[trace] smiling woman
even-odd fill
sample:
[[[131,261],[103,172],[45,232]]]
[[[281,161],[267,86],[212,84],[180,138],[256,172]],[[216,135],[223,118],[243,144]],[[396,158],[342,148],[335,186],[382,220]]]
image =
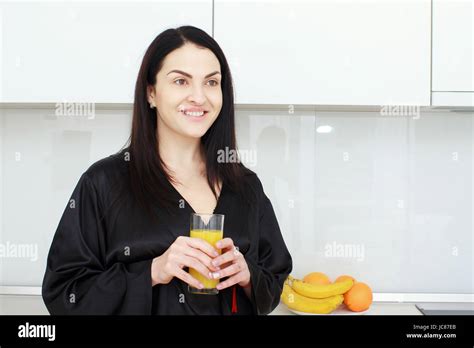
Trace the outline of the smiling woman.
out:
[[[162,67],[158,73],[155,86],[149,86],[149,100],[152,108],[157,104],[158,125],[159,133],[165,127],[176,133],[195,138],[201,138],[215,121],[222,107],[222,91],[220,87],[220,65],[215,55],[209,49],[201,48],[193,44],[188,43],[169,54],[165,59]],[[169,67],[189,65],[186,72],[176,69],[168,71]],[[203,69],[208,67],[217,70],[205,76]],[[186,117],[176,117],[177,112]],[[189,123],[189,121],[199,122],[199,125]]]
[[[230,70],[223,52],[215,41],[203,31],[189,26],[165,31],[152,42],[146,53],[138,76],[135,94],[134,115],[130,147],[131,155],[131,172],[135,195],[146,210],[150,207],[142,192],[146,192],[145,187],[151,188],[150,196],[158,197],[166,207],[170,207],[177,202],[166,202],[168,182],[179,185],[180,174],[192,173],[189,163],[206,174],[208,200],[211,193],[216,201],[223,180],[238,191],[242,190],[243,165],[237,164],[219,165],[216,159],[218,150],[226,147],[236,149],[234,118],[234,105],[232,80]],[[185,155],[173,145],[178,141],[185,149]],[[157,148],[159,156],[153,150]]]
[[[284,242],[271,204],[257,176],[238,161],[222,160],[222,150],[237,152],[234,122],[234,107],[232,79],[225,56],[213,38],[198,28],[187,26],[163,31],[150,45],[143,59],[136,83],[132,127],[129,146],[114,154],[93,164],[81,177],[72,195],[73,206],[66,207],[51,245],[43,285],[43,299],[51,314],[268,314],[278,305],[284,281],[292,268],[292,260]],[[225,215],[224,238],[213,245],[201,239],[189,237],[190,214],[197,213]],[[200,295],[187,292],[187,286],[202,288],[202,284],[188,272],[186,268],[192,268],[208,279],[220,279],[218,295]]]

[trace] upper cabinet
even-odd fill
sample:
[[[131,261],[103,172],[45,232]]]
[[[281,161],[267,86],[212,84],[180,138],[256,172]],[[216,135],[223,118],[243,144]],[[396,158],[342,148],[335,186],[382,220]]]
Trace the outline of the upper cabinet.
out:
[[[474,75],[473,64],[474,36],[473,32],[474,6],[474,0],[433,0],[433,77],[432,75],[433,82],[432,86],[433,94],[433,105],[463,105],[474,106]]]
[[[235,84],[237,103],[254,104],[270,103],[277,104],[389,105],[430,105],[430,38],[431,4],[429,0],[401,1],[397,0],[359,1],[303,1],[299,0],[247,1],[214,0],[214,36],[229,60]]]
[[[84,102],[127,103],[133,102],[134,89],[139,67],[145,51],[154,38],[165,29],[187,24],[197,26],[212,35],[212,0],[164,1],[157,0],[152,2],[53,2],[46,1],[36,2],[0,2],[0,47],[1,51],[0,64],[0,102]]]

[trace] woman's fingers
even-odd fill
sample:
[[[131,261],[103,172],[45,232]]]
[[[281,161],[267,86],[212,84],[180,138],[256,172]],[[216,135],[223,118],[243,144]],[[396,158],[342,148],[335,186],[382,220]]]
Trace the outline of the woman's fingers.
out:
[[[226,268],[233,264],[233,262],[227,262],[225,263],[224,263],[219,266],[221,270],[222,269]]]
[[[186,237],[186,244],[196,249],[199,249],[208,255],[213,258],[218,256],[219,254],[217,250],[209,243],[208,242],[201,239],[197,238]]]
[[[182,260],[181,262],[184,266],[189,267],[194,269],[208,279],[212,279],[209,273],[209,269],[198,260],[192,257],[187,256],[183,255],[181,259]]]
[[[192,287],[202,289],[204,286],[198,280],[193,277],[187,272],[186,272],[178,267],[176,271],[176,272],[175,276],[183,281]]]
[[[245,268],[240,259],[242,255],[235,246],[231,238],[224,238],[216,243],[216,247],[221,250],[226,251],[220,256],[218,251],[208,242],[198,238],[184,237],[181,238],[181,256],[179,259],[181,265],[194,269],[208,279],[213,279],[228,278],[218,285],[218,289],[224,289],[245,280]],[[199,281],[194,278],[186,272],[180,269],[175,276],[194,287],[199,287]]]
[[[227,288],[236,284],[244,280],[244,276],[243,272],[240,272],[236,274],[222,282],[218,283],[216,287],[219,291],[220,290]]]
[[[212,258],[211,258],[206,254],[200,250],[199,249],[195,249],[191,247],[187,247],[186,249],[185,247],[184,254],[193,258],[197,259],[214,273],[220,269],[219,267],[214,267],[212,264]]]
[[[230,238],[223,238],[223,239],[219,241],[216,243],[216,247],[219,249],[230,249],[234,247],[234,244],[232,239]]]
[[[216,267],[218,267],[223,264],[234,260],[237,258],[238,254],[235,253],[234,250],[230,250],[225,253],[217,257],[212,261],[212,265]]]
[[[220,270],[220,271],[212,273],[213,278],[217,279],[218,278],[222,278],[226,277],[231,276],[241,271],[242,268],[239,263],[234,263],[227,267]]]

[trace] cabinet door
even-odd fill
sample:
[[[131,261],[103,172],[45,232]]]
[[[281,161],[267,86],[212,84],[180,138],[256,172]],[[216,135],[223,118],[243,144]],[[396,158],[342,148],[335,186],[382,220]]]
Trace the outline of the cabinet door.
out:
[[[332,0],[316,1],[289,0],[283,1],[237,1],[215,0],[214,34],[230,61],[236,87],[236,99],[238,103],[366,105],[403,104],[430,105],[430,27],[431,5],[429,0],[400,1],[396,0],[360,1],[336,1]]]
[[[433,92],[461,92],[474,91],[473,61],[474,37],[473,31],[474,7],[474,1],[470,0],[433,0]]]
[[[2,30],[1,92],[0,101],[7,102],[84,102],[129,103],[133,101],[135,83],[142,57],[152,40],[165,29],[188,24],[196,26],[212,34],[212,0],[165,1],[159,0],[151,2],[42,2],[8,2],[0,3]]]

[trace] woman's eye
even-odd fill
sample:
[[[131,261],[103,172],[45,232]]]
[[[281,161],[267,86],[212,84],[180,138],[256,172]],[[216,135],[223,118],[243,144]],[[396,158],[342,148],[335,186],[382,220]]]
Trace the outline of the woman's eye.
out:
[[[183,83],[177,83],[179,81],[186,82],[185,79],[181,79],[183,78],[179,79],[178,79],[174,81],[176,83],[179,85],[183,85]]]
[[[181,78],[174,81],[174,83],[178,85],[184,85],[186,82],[186,80]],[[215,86],[219,85],[219,82],[216,80],[210,80],[207,82],[211,85],[209,86]]]

